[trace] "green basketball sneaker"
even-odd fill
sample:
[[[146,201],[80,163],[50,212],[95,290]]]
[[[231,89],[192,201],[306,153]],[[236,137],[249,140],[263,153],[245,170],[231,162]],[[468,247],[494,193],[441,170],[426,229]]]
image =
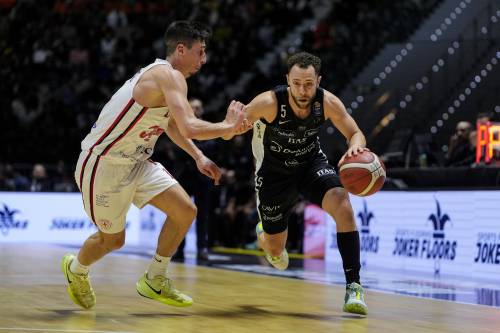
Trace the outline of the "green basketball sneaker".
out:
[[[86,309],[90,309],[95,305],[96,301],[96,297],[90,282],[88,274],[84,275],[75,274],[70,271],[70,266],[72,261],[74,260],[75,256],[71,254],[66,254],[62,259],[61,267],[64,274],[68,282],[67,292],[74,303]]]
[[[277,269],[282,271],[286,270],[289,264],[289,257],[286,249],[284,249],[284,250],[280,256],[272,256],[266,252],[264,250],[265,254],[265,257],[270,264]],[[264,232],[263,229],[262,222],[259,222],[256,226],[256,230],[257,238],[259,239],[261,234]]]
[[[159,275],[151,279],[147,279],[147,272],[137,281],[136,286],[137,292],[144,297],[156,300],[162,303],[173,306],[182,307],[192,306],[193,302],[192,298],[182,293],[173,286],[171,281],[169,278]]]
[[[366,315],[367,313],[367,306],[364,300],[364,290],[360,284],[354,282],[347,285],[346,290],[345,298],[345,302],[343,307],[343,311],[345,312]]]

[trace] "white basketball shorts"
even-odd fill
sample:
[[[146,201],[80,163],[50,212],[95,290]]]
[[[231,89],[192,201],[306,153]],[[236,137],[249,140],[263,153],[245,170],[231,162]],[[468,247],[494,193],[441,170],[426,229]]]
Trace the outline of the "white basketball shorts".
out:
[[[75,180],[81,192],[86,213],[103,233],[117,233],[125,229],[126,215],[132,203],[140,209],[157,195],[177,183],[170,173],[159,163],[148,160],[133,164],[117,163],[116,160],[100,157],[83,150],[78,160],[75,172]]]

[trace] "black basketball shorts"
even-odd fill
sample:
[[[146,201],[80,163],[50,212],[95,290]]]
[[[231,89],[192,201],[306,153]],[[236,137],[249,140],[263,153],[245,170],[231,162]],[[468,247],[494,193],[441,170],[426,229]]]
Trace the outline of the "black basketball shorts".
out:
[[[334,169],[328,162],[325,156],[321,152],[307,164],[292,170],[287,168],[278,169],[274,166],[268,168],[264,163],[256,174],[255,186],[257,203],[257,210],[265,232],[269,234],[277,234],[287,229],[289,216],[293,207],[297,202],[301,194],[309,201],[321,207],[324,196],[329,189],[337,187],[342,187],[340,180]]]

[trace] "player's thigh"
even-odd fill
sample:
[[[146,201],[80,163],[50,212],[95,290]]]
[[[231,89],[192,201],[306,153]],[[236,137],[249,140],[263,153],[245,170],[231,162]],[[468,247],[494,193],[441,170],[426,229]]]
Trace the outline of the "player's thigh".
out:
[[[187,218],[196,214],[196,208],[190,197],[167,170],[158,162],[147,161],[143,163],[138,180],[134,200],[134,204],[140,208],[148,203],[161,210],[169,216],[173,218]]]
[[[125,229],[126,215],[130,207],[132,201],[134,190],[133,178],[131,180],[131,172],[133,169],[133,165],[118,165],[96,156],[97,155],[90,154],[85,167],[80,170],[79,177],[82,181],[81,186],[82,197],[86,213],[97,226],[102,233],[111,234],[119,233]]]
[[[298,192],[296,183],[294,177],[280,175],[269,173],[259,173],[256,178],[256,195],[257,211],[265,232],[270,235],[282,233],[288,228],[288,219],[292,209],[298,199]]]
[[[321,207],[323,206],[323,200],[327,194],[332,189],[337,188],[341,191],[343,191],[342,185],[340,179],[335,170],[328,162],[326,158],[321,154],[316,157],[309,165],[307,169],[303,172],[299,186],[300,191],[304,196],[307,199],[311,202]]]

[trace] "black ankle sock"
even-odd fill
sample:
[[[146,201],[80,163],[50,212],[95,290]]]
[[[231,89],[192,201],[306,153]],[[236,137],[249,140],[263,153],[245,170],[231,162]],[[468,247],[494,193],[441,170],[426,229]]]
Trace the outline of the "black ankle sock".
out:
[[[343,263],[343,267],[346,279],[346,283],[349,284],[353,282],[360,284],[360,278],[359,273],[361,265],[360,264],[360,242],[359,235],[358,231],[354,231],[350,232],[345,232],[337,233],[337,243],[340,254],[342,258]]]

